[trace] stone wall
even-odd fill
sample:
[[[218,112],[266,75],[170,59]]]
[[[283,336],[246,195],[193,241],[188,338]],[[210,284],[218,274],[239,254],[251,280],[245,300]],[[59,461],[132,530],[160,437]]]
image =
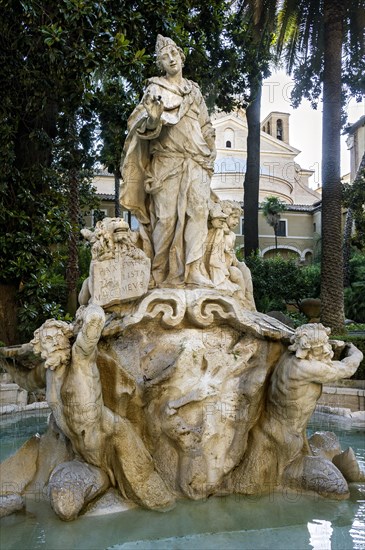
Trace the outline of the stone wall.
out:
[[[337,407],[350,409],[352,412],[359,411],[365,411],[365,388],[356,388],[336,387],[330,386],[324,386],[321,397],[318,402],[318,405],[323,405],[333,407]]]
[[[0,407],[13,404],[22,406],[27,404],[28,400],[28,392],[20,387],[16,384],[12,382],[11,376],[6,373],[4,374],[0,374]]]

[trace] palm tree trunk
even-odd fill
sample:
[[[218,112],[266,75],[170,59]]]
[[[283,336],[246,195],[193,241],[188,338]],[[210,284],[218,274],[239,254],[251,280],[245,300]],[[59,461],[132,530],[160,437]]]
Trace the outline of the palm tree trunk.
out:
[[[341,68],[343,33],[344,2],[337,0],[324,0],[324,65],[323,88],[323,124],[322,147],[322,255],[321,278],[321,321],[335,332],[341,332],[344,324],[343,267],[342,248],[341,210],[340,149],[341,117]]]
[[[244,247],[245,257],[250,256],[252,252],[256,252],[259,248],[258,229],[259,184],[260,178],[260,123],[261,107],[262,79],[260,75],[252,85],[251,90],[252,101],[246,109],[246,116],[248,128],[247,145],[247,163],[244,184]]]

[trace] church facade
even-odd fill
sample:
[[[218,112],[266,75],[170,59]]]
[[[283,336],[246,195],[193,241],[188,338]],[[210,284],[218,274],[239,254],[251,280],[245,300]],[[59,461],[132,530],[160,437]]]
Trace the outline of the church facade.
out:
[[[289,139],[289,114],[280,112],[272,112],[261,122],[260,151],[260,181],[259,198],[260,204],[267,196],[275,196],[287,205],[281,216],[278,240],[278,250],[282,256],[294,255],[302,263],[310,263],[317,252],[320,235],[320,194],[309,187],[308,181],[313,171],[299,166],[295,159],[300,151],[291,145]],[[217,159],[215,165],[215,173],[212,180],[212,187],[221,199],[231,199],[243,203],[243,187],[246,169],[247,153],[247,137],[248,131],[245,113],[242,109],[231,113],[218,113],[213,116],[213,122],[216,132]],[[260,252],[265,258],[276,253],[273,229],[267,223],[261,211],[259,211],[259,240]],[[243,219],[237,241],[238,245],[243,247]]]

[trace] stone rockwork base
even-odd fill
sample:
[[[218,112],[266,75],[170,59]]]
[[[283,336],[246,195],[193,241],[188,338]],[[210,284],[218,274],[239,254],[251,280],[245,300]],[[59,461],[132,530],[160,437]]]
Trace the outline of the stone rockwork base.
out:
[[[7,495],[37,494],[49,499],[54,510],[62,519],[71,520],[84,511],[112,486],[125,502],[153,509],[169,510],[178,498],[198,499],[231,493],[258,494],[284,487],[303,490],[338,499],[347,498],[349,494],[345,471],[364,480],[363,472],[356,467],[351,453],[336,459],[313,449],[305,436],[306,425],[321,393],[322,383],[352,375],[359,361],[359,353],[354,347],[344,348],[341,343],[333,344],[338,350],[342,345],[340,360],[333,361],[327,331],[320,325],[305,325],[295,332],[281,322],[262,314],[244,309],[234,297],[213,290],[212,289],[153,289],[133,303],[114,306],[105,312],[98,304],[80,308],[77,321],[73,327],[58,321],[48,321],[35,335],[32,354],[38,355],[50,334],[59,344],[59,356],[44,355],[45,363],[33,359],[31,371],[46,369],[47,400],[52,412],[48,431],[44,436],[32,439],[2,465],[2,494]],[[315,360],[308,355],[313,347],[324,350]],[[336,443],[334,457],[344,455]],[[33,371],[32,380],[43,378]]]

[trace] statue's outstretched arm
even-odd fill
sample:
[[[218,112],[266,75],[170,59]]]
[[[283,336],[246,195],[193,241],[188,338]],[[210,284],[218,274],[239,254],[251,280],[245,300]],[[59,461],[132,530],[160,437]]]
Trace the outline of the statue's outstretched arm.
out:
[[[0,364],[12,377],[16,384],[28,391],[34,391],[40,389],[44,389],[46,385],[46,374],[42,360],[34,355],[32,345],[28,343],[20,346],[15,346],[0,348]]]
[[[306,371],[312,378],[313,382],[322,383],[333,383],[339,380],[351,377],[356,371],[363,357],[362,352],[350,343],[345,346],[346,356],[340,361],[321,362],[320,360],[316,360],[308,361],[308,369],[306,366],[302,373]]]
[[[352,376],[356,371],[363,358],[363,353],[351,343],[345,345],[346,355],[341,361],[333,361],[333,364],[338,371],[342,378],[346,378]]]

